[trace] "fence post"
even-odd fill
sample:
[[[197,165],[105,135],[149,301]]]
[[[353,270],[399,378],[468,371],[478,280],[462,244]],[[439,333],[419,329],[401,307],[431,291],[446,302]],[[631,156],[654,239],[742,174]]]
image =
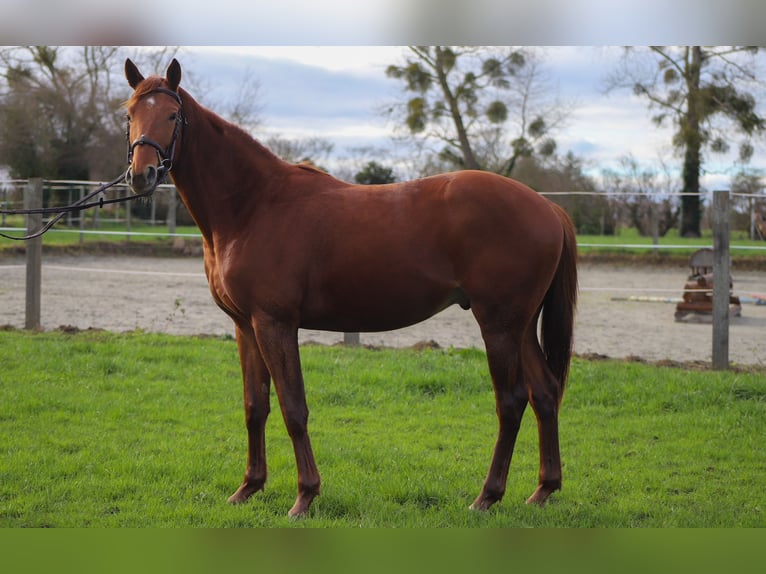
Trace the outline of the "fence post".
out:
[[[40,330],[41,306],[41,271],[42,237],[38,237],[25,242],[26,254],[26,282],[25,317],[25,330]],[[36,209],[42,207],[42,178],[31,178],[24,190],[24,209]],[[27,216],[27,233],[32,233],[38,231],[42,224],[42,214],[32,214]]]
[[[82,245],[85,241],[85,233],[84,235],[85,227],[85,220],[86,214],[82,211],[80,211],[78,217],[79,228],[80,232],[79,237],[79,243]],[[78,200],[83,200],[86,194],[86,190],[84,186],[79,187],[80,192]]]
[[[755,203],[752,201],[755,199],[752,195],[748,198],[750,201],[750,235],[747,237],[750,237],[750,241],[755,241]]]
[[[652,242],[655,247],[654,250],[655,255],[659,255],[659,217],[658,208],[657,204],[653,201],[651,201],[650,206],[651,228],[652,238]]]
[[[344,335],[344,345],[347,346],[355,347],[360,345],[360,333],[356,332],[356,333],[345,332]]]
[[[150,216],[150,224],[153,228],[154,227],[156,223],[156,209],[157,201],[153,197],[150,203],[150,204],[151,215]]]
[[[713,192],[713,322],[712,345],[712,360],[713,368],[717,370],[725,370],[729,368],[729,312],[730,290],[729,284],[730,276],[729,219],[729,191],[718,191]]]
[[[132,230],[131,207],[130,202],[125,202],[124,206],[126,214],[125,216],[126,222],[126,230],[127,232],[126,237],[126,241],[130,241],[131,236],[130,233]],[[131,196],[131,191],[129,187],[126,187],[126,197]]]
[[[93,212],[93,228],[96,229],[100,228],[99,215],[101,211],[100,207],[99,209],[94,209]],[[99,196],[97,196],[99,200],[103,198],[105,199],[105,194],[102,190],[102,192],[97,195]]]
[[[168,189],[169,194],[168,199],[167,224],[168,228],[168,232],[172,234],[176,232],[176,216],[177,200],[176,189],[174,186]]]

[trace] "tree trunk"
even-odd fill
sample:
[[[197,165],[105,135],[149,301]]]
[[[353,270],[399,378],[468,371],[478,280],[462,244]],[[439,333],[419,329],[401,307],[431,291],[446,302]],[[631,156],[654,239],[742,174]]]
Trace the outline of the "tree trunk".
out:
[[[515,153],[508,160],[504,169],[501,174],[506,177],[511,177],[519,156],[519,154]]]
[[[447,79],[441,55],[441,49],[438,45],[435,49],[436,53],[436,67],[437,77],[441,88],[449,107],[450,111],[457,133],[461,151],[463,158],[463,164],[465,169],[481,169],[479,164],[474,155],[461,115],[456,97],[451,92]]]
[[[701,46],[691,46],[689,50],[687,61],[687,111],[680,124],[681,135],[684,143],[683,184],[683,194],[696,194],[682,196],[682,216],[680,232],[681,237],[701,237],[700,223],[701,215],[699,194],[700,190],[699,178],[700,174],[701,154],[700,109]]]
[[[699,194],[700,188],[699,182],[700,164],[700,147],[698,138],[694,137],[695,142],[687,142],[684,158],[683,171],[683,194]],[[682,203],[682,217],[680,233],[681,237],[701,237],[700,221],[701,220],[700,199],[699,195],[683,195],[681,199]]]

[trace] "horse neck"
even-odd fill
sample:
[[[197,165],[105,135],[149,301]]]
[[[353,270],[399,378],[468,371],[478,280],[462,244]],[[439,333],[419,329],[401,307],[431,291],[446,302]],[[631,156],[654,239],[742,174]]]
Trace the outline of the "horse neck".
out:
[[[187,124],[183,131],[178,158],[171,173],[178,192],[205,239],[211,246],[223,236],[236,232],[235,222],[242,219],[243,214],[252,209],[269,194],[269,182],[285,170],[289,165],[241,130],[200,105],[184,91],[182,95]]]

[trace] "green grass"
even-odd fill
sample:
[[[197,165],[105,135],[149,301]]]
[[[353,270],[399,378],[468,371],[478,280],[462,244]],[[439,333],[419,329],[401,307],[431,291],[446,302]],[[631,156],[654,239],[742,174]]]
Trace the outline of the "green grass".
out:
[[[577,235],[579,252],[583,254],[623,253],[632,254],[652,254],[654,250],[643,247],[624,247],[630,245],[653,246],[653,241],[651,237],[641,236],[635,228],[623,228],[618,230],[617,234],[611,236],[593,235]],[[703,229],[701,238],[683,238],[678,236],[678,231],[674,229],[669,231],[664,237],[659,238],[660,252],[662,256],[677,256],[690,257],[694,250],[703,247],[709,247],[713,245],[712,231],[708,229]],[[766,256],[766,251],[757,249],[738,249],[738,247],[752,248],[753,247],[766,248],[766,242],[748,239],[748,234],[744,231],[732,230],[730,236],[730,244],[732,256],[737,258],[760,257]],[[599,247],[593,247],[589,245],[599,245]]]
[[[124,233],[126,229],[125,224],[119,224],[103,221],[95,231],[92,227],[85,228],[87,233],[81,235],[78,228],[69,228],[59,225],[47,232],[43,237],[43,244],[49,246],[74,246],[102,242],[108,242],[115,243],[129,241],[161,244],[172,242],[172,238],[165,236],[169,230],[163,225],[131,224],[131,232],[142,234],[133,236],[128,239]],[[20,236],[25,232],[23,221],[19,221],[20,217],[10,217],[6,223],[7,227],[19,227],[18,232],[9,234]],[[196,226],[176,226],[176,234],[193,234],[200,237],[200,232]],[[17,247],[15,242],[2,239],[0,243],[0,253],[5,248]]]
[[[472,350],[375,350],[309,346],[302,349],[314,448],[324,485],[308,520],[292,521],[285,516],[296,495],[296,464],[275,400],[266,433],[270,475],[266,490],[239,507],[225,503],[240,481],[244,470],[246,445],[240,376],[235,342],[227,339],[128,334],[0,331],[0,526],[113,527],[404,526],[497,527],[766,526],[766,383],[763,372],[707,372],[623,362],[575,360],[560,422],[565,486],[544,509],[523,504],[535,486],[537,471],[537,439],[534,418],[529,410],[522,426],[504,500],[486,513],[469,512],[468,506],[479,491],[489,463],[496,432],[493,396],[483,352]]]

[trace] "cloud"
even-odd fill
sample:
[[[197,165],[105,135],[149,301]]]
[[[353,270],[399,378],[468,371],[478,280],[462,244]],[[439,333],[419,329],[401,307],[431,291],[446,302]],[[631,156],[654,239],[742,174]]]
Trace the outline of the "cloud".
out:
[[[435,44],[517,45],[668,44],[764,44],[763,25],[766,6],[758,0],[603,0],[369,0],[363,2],[346,0],[282,0],[278,2],[226,0],[191,5],[187,0],[164,0],[160,3],[149,0],[0,0],[0,33],[6,43],[103,43],[162,44],[360,45]]]
[[[185,66],[194,70],[195,75],[204,78],[205,83],[214,87],[213,98],[236,91],[246,71],[251,70],[259,81],[261,88],[263,119],[269,131],[279,131],[285,134],[319,135],[326,138],[347,137],[353,133],[356,143],[366,134],[373,139],[381,139],[386,133],[383,119],[375,111],[385,101],[396,97],[397,86],[385,78],[382,70],[376,75],[352,71],[340,71],[334,66],[321,67],[304,63],[295,59],[267,57],[262,55],[228,53],[224,55],[211,51],[186,49]]]
[[[246,71],[251,70],[261,83],[263,125],[257,134],[262,140],[275,133],[288,137],[322,136],[335,144],[335,152],[342,155],[350,147],[370,146],[392,148],[397,152],[405,148],[391,144],[389,126],[377,110],[385,103],[402,99],[401,85],[385,76],[385,68],[388,63],[399,63],[404,48],[336,47],[242,47],[184,48],[181,58],[184,68],[203,80],[213,101],[235,92]],[[651,121],[651,113],[645,101],[626,90],[615,91],[607,95],[603,93],[604,78],[621,56],[620,47],[550,47],[543,49],[543,63],[564,100],[573,99],[575,103],[563,130],[556,135],[559,153],[571,151],[585,160],[594,172],[616,165],[620,157],[631,154],[646,165],[655,165],[661,156],[678,164],[671,145],[673,126],[659,129]],[[710,156],[706,165],[712,172],[732,171],[733,159]],[[763,156],[757,153],[754,164]]]

